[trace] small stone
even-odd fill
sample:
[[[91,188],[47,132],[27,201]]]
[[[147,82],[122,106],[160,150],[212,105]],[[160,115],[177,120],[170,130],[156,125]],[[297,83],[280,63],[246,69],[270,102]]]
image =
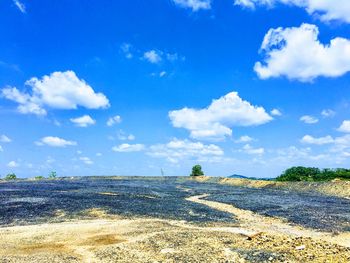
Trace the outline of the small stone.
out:
[[[299,250],[304,250],[305,249],[305,245],[301,245],[299,246],[298,246],[294,249]]]

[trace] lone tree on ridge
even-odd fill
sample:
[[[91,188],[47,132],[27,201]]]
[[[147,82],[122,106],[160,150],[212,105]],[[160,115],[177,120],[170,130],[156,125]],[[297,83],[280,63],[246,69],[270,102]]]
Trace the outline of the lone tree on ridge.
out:
[[[202,169],[201,165],[197,165],[199,164],[195,165],[192,167],[192,174],[191,172],[190,176],[203,176],[204,174],[202,170]]]

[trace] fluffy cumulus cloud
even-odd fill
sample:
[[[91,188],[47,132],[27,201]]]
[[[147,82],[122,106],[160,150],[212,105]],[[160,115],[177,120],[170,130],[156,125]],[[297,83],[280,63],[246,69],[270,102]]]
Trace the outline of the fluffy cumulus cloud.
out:
[[[124,143],[113,147],[112,150],[116,152],[137,152],[141,151],[145,149],[145,146],[142,144],[132,144]]]
[[[116,124],[117,124],[121,123],[122,119],[119,115],[115,115],[115,116],[109,118],[107,121],[106,125],[110,127]]]
[[[316,117],[308,115],[303,115],[305,116],[300,117],[300,121],[301,121],[307,124],[314,124],[318,122],[319,121]]]
[[[263,107],[255,106],[246,101],[242,100],[239,96],[237,92],[232,92],[220,98],[212,101],[212,102],[208,107],[203,109],[185,108],[178,110],[170,111],[169,116],[174,127],[180,128],[184,128],[190,131],[190,136],[193,138],[200,139],[219,140],[232,135],[232,131],[230,127],[235,126],[249,126],[260,125],[268,122],[273,119],[265,110]]]
[[[182,56],[177,53],[167,53],[166,51],[162,51],[157,49],[153,49],[151,50],[145,51],[142,56],[141,59],[153,64],[158,64],[163,61],[167,61],[168,62],[173,63],[177,61],[185,61],[185,56]],[[150,75],[154,76],[158,75],[160,77],[164,77],[167,73],[166,71],[162,71],[159,73],[153,73]]]
[[[0,142],[5,143],[10,143],[12,140],[7,136],[3,134],[4,135],[0,135]]]
[[[40,146],[46,145],[48,146],[55,147],[59,147],[74,146],[78,144],[74,141],[71,141],[67,140],[57,137],[52,136],[48,136],[46,137],[41,138],[41,140],[36,142],[37,145]]]
[[[223,150],[219,146],[212,144],[207,145],[200,142],[194,142],[186,139],[186,140],[173,139],[166,144],[162,144],[152,145],[148,151],[148,155],[155,157],[164,158],[170,162],[175,163],[179,162],[180,160],[187,159],[191,158],[196,160],[201,159],[204,157],[220,157],[224,155]]]
[[[80,127],[87,127],[91,125],[93,125],[97,122],[88,115],[83,115],[83,116],[76,118],[72,118],[69,120],[77,126]]]
[[[238,140],[235,140],[236,143],[245,143],[250,142],[254,140],[253,138],[247,135],[245,135],[241,136]]]
[[[334,139],[330,136],[329,135],[322,137],[316,138],[310,135],[305,135],[301,140],[302,143],[310,144],[321,145],[327,144],[334,143]]]
[[[234,0],[235,5],[239,5],[247,8],[254,9],[258,6],[266,6],[270,8],[274,7],[278,4],[283,4],[291,6],[296,6],[304,9],[311,15],[315,16],[323,21],[327,21],[338,20],[343,22],[350,23],[350,2],[347,0],[336,0],[338,1],[330,0]]]
[[[303,24],[299,27],[283,28],[270,29],[266,35],[261,46],[261,51],[265,56],[264,61],[255,63],[254,69],[260,78],[264,79],[283,76],[301,81],[311,81],[316,78],[321,76],[328,77],[338,77],[350,71],[350,40],[338,37],[331,40],[329,44],[322,44],[318,39],[319,30],[317,26],[309,24]]]
[[[305,135],[300,141],[305,144],[318,145],[330,145],[330,146],[327,150],[327,154],[332,153],[332,160],[334,160],[334,162],[339,162],[337,161],[343,160],[350,157],[350,134],[347,134],[343,136],[333,137],[329,135],[321,137],[314,137],[310,135]]]
[[[344,120],[338,129],[338,131],[348,133],[350,133],[350,120]]]
[[[260,155],[264,154],[265,150],[265,149],[261,147],[259,148],[255,148],[250,145],[251,144],[247,144],[245,145],[244,145],[240,151],[251,155]]]
[[[174,3],[179,6],[183,8],[187,8],[192,9],[193,13],[194,12],[201,10],[201,9],[206,10],[211,8],[211,0],[173,0]]]
[[[162,52],[155,50],[148,50],[150,51],[146,51],[143,55],[143,58],[146,60],[151,63],[156,64],[162,61]]]
[[[274,109],[270,111],[270,114],[273,116],[282,116],[282,115],[281,111],[277,109]]]
[[[1,96],[18,103],[18,110],[20,113],[27,114],[46,115],[47,111],[46,110],[47,107],[58,109],[76,109],[80,106],[90,109],[104,108],[109,107],[109,102],[107,98],[104,94],[95,92],[92,87],[87,84],[84,80],[79,79],[73,71],[68,71],[64,72],[54,72],[48,76],[44,76],[40,79],[34,77],[24,83],[30,88],[30,93],[23,92],[14,87],[7,87],[1,90]]]

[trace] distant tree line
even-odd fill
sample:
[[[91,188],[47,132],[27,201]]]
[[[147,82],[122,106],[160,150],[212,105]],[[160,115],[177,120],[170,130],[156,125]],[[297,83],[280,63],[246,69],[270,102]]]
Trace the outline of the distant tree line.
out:
[[[10,173],[8,174],[2,179],[7,180],[15,180],[17,179],[17,175],[14,173]],[[55,171],[51,171],[48,176],[49,179],[55,179],[57,177],[57,173]],[[35,176],[34,179],[37,180],[41,180],[46,178],[43,176]],[[0,178],[1,180],[1,175]]]
[[[281,175],[276,178],[277,181],[327,181],[332,180],[337,178],[342,179],[350,179],[350,169],[339,168],[333,169],[325,168],[327,169],[322,169],[311,167],[296,166],[298,167],[292,167],[284,171]]]

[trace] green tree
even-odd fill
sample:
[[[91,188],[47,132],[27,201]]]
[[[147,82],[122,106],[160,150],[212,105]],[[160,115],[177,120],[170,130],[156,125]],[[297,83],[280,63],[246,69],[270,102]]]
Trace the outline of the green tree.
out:
[[[48,177],[52,179],[56,178],[57,177],[57,173],[55,171],[51,171]]]
[[[9,173],[11,174],[7,174],[5,177],[5,180],[13,180],[17,179],[17,178],[16,174],[12,173]]]
[[[332,180],[336,178],[346,180],[350,179],[350,169],[341,168],[333,169],[326,168],[321,170],[318,168],[297,166],[299,167],[292,167],[284,171],[280,176],[275,179],[278,181],[327,181]]]
[[[202,169],[201,165],[197,165],[199,164],[195,165],[192,167],[192,174],[191,172],[190,176],[203,176],[204,174],[202,170]]]

